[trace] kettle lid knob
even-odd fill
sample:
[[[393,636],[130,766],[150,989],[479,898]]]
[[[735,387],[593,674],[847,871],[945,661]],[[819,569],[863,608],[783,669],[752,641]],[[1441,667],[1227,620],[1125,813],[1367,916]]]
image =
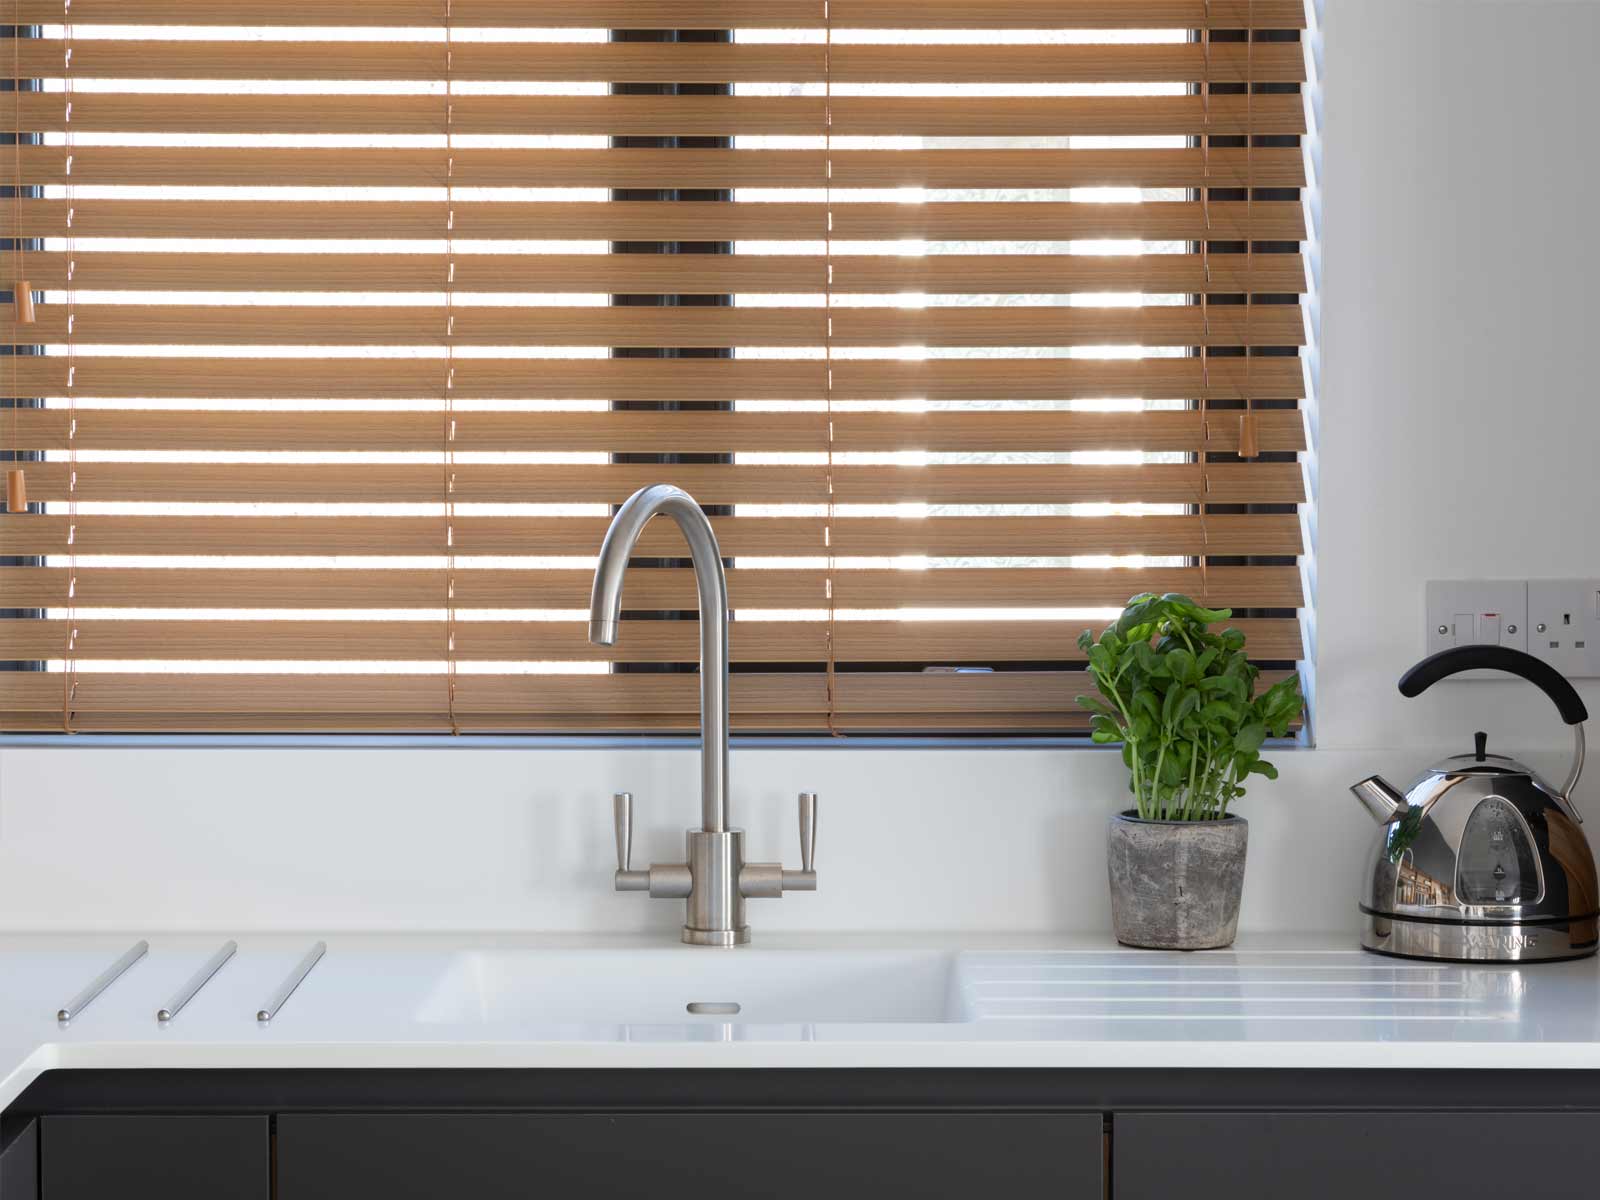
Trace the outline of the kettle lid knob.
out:
[[[1483,731],[1478,731],[1474,734],[1475,750],[1474,752],[1475,760],[1480,763],[1486,761],[1487,732]]]

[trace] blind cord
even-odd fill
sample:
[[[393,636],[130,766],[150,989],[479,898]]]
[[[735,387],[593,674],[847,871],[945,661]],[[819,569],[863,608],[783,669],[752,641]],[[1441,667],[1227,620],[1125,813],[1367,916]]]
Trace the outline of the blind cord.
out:
[[[13,191],[15,270],[13,289],[15,319],[19,326],[33,324],[35,317],[30,284],[27,279],[22,232],[22,158],[20,151],[22,136],[20,119],[13,135],[14,161]],[[19,367],[21,345],[13,345],[11,366],[12,386],[11,404],[12,458],[7,474],[7,510],[12,513],[27,512],[26,484],[24,470],[21,465]],[[14,66],[13,79],[19,114],[21,101],[20,43],[23,26],[21,22],[21,0],[15,1],[13,34]]]
[[[1249,0],[1247,15],[1249,26],[1246,31],[1246,224],[1245,359],[1242,388],[1244,411],[1240,421],[1238,454],[1241,459],[1253,459],[1259,456],[1258,430],[1253,404],[1253,390],[1251,386],[1252,354],[1252,326],[1254,291],[1253,264],[1254,241],[1253,232],[1253,201],[1254,189],[1253,160],[1254,138],[1253,107],[1254,0]]]
[[[70,0],[63,0],[64,52],[65,231],[66,273],[64,292],[66,324],[67,472],[67,551],[66,609],[62,707],[63,732],[75,733],[75,708],[77,697],[77,642],[79,633],[76,614],[77,564],[78,480],[75,360],[75,188],[73,179],[75,139],[73,126],[74,78],[73,74],[74,28]]]
[[[833,386],[833,262],[832,258],[833,224],[832,96],[831,59],[832,32],[829,0],[823,0],[824,44],[824,159],[825,181],[824,204],[825,227],[824,284],[825,330],[824,350],[825,368],[825,410],[827,449],[826,483],[827,505],[825,526],[827,623],[825,634],[827,720],[829,734],[834,737],[844,736],[837,724],[837,711],[835,562],[833,537],[835,517]]]
[[[457,713],[456,600],[456,564],[454,534],[456,472],[455,457],[456,420],[453,408],[455,315],[453,309],[455,273],[454,242],[454,154],[453,125],[454,117],[453,74],[452,0],[444,0],[445,94],[446,203],[445,372],[442,409],[443,431],[443,490],[446,562],[446,713],[450,734],[461,734]]]

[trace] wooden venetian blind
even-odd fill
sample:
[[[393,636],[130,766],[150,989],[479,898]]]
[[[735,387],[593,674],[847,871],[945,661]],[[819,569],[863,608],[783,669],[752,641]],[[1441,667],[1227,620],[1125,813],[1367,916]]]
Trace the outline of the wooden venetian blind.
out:
[[[730,567],[734,726],[747,732],[1053,732],[1081,728],[1078,632],[1140,590],[1177,590],[1234,610],[1263,666],[1291,671],[1300,655],[1303,335],[1301,0],[3,0],[16,28],[3,177],[7,363],[0,444],[27,487],[0,521],[0,719],[9,730],[678,731],[696,724],[694,586],[676,530],[653,526],[626,591],[628,621],[614,648],[588,644],[584,619],[594,557],[613,507],[644,483],[676,482],[709,509]]]

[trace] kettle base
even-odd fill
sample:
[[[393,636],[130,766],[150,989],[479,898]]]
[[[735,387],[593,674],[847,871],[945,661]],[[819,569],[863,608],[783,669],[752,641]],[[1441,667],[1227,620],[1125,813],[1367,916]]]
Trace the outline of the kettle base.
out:
[[[1364,911],[1360,945],[1370,951],[1400,958],[1461,963],[1513,963],[1563,961],[1593,956],[1600,947],[1600,917],[1592,915],[1574,920],[1533,924],[1496,924],[1408,919]]]

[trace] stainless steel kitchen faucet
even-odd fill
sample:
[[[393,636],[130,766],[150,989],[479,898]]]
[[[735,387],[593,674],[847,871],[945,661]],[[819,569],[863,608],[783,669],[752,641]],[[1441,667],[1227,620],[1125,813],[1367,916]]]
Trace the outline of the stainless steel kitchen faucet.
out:
[[[800,793],[799,812],[802,870],[786,870],[781,863],[746,863],[744,856],[744,830],[729,827],[728,782],[728,696],[729,674],[727,583],[720,550],[709,519],[690,495],[673,485],[657,484],[640,489],[624,503],[613,518],[600,551],[592,593],[589,638],[596,645],[613,645],[618,638],[623,578],[641,532],[652,518],[663,513],[677,524],[688,543],[696,579],[699,606],[701,707],[701,828],[686,831],[687,862],[652,865],[646,870],[631,870],[632,793],[614,795],[614,817],[618,867],[613,881],[617,891],[645,891],[657,898],[681,898],[687,901],[682,940],[692,945],[735,946],[751,940],[744,909],[746,898],[780,897],[787,891],[815,891],[816,793]]]

